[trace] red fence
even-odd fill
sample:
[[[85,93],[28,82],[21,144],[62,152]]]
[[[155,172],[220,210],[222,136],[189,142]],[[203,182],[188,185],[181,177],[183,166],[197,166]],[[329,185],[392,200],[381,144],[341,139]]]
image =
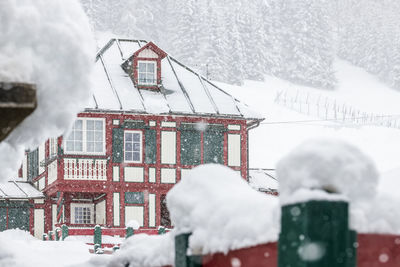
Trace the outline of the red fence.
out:
[[[400,236],[394,235],[370,234],[358,234],[357,239],[358,246],[357,249],[357,267],[400,267]],[[202,256],[202,267],[228,267],[235,266],[258,267],[264,266],[267,267],[277,267],[277,242],[264,244],[253,247],[235,250],[230,251],[228,254],[219,253],[211,255],[206,255]]]

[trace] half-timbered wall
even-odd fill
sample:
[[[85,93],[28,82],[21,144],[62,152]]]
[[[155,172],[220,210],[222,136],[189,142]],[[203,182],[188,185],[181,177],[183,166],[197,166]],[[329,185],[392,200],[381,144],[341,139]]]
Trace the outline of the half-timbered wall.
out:
[[[92,113],[81,113],[78,117],[89,118],[102,118],[106,126],[104,130],[105,154],[83,154],[63,153],[64,138],[59,138],[57,150],[57,142],[48,141],[46,157],[50,159],[46,169],[46,186],[43,191],[49,196],[55,197],[57,192],[88,192],[95,195],[105,194],[106,198],[93,204],[93,222],[110,227],[125,227],[130,220],[137,220],[144,228],[152,228],[162,224],[167,225],[169,221],[163,201],[167,192],[195,166],[206,163],[219,163],[229,166],[246,178],[247,174],[247,138],[246,121],[221,118],[207,118],[114,114]],[[73,222],[72,202],[67,202],[65,213],[67,223]],[[140,194],[144,200],[133,203],[126,194],[131,195]],[[141,133],[134,137],[136,141],[126,140],[125,133]],[[125,152],[129,150],[131,154],[128,161]],[[54,216],[45,217],[46,221],[51,220]],[[42,185],[40,175],[36,181]],[[49,155],[57,151],[53,158]]]

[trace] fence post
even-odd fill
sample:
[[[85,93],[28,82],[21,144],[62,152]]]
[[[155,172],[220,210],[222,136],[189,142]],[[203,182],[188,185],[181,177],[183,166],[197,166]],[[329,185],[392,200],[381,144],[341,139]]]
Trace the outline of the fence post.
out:
[[[311,201],[283,206],[281,218],[281,232],[279,237],[278,250],[278,267],[309,267],[313,266],[336,267],[356,267],[356,250],[355,246],[356,238],[356,232],[349,230],[348,211],[348,203],[343,201],[310,200]]]
[[[69,233],[68,226],[64,224],[63,223],[61,230],[62,228],[62,240],[64,241],[67,236],[68,238]]]
[[[184,233],[186,234],[182,234],[175,236],[175,267],[201,267],[202,265],[202,256],[200,255],[191,256],[187,256],[187,251],[189,243],[189,237],[192,233]]]
[[[133,227],[130,226],[126,228],[126,238],[128,238],[134,235],[134,231]]]
[[[60,241],[60,234],[61,230],[58,226],[55,230],[55,239],[56,241]]]
[[[46,233],[43,233],[42,237],[43,241],[46,241],[48,236]]]
[[[98,245],[101,249],[102,237],[102,231],[100,226],[98,225],[97,224],[94,228],[94,248],[96,253],[96,245]]]
[[[165,227],[161,226],[159,226],[158,229],[158,235],[165,234],[166,232]]]
[[[48,237],[49,242],[50,241],[53,241],[53,231],[49,231],[48,234],[49,239]]]

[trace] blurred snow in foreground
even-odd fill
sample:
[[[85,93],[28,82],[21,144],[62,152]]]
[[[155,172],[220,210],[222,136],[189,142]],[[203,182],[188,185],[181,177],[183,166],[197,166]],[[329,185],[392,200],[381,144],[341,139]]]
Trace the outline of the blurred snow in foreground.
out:
[[[68,1],[68,5],[63,0],[43,0],[39,1],[27,0],[1,0],[0,8],[0,82],[19,82],[32,83],[37,86],[38,108],[14,130],[7,139],[0,144],[0,180],[13,179],[20,165],[24,154],[24,149],[36,147],[50,137],[61,135],[69,128],[78,112],[82,110],[89,99],[90,93],[90,75],[94,61],[95,47],[88,20],[77,0]]]

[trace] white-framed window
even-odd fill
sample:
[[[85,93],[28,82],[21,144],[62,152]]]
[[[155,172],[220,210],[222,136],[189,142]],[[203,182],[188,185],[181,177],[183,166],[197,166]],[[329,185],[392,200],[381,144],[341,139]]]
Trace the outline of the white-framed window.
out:
[[[49,141],[49,150],[50,158],[52,158],[57,155],[57,138],[50,138]]]
[[[127,162],[141,163],[142,161],[142,132],[140,131],[125,131],[124,134],[124,161]]]
[[[68,152],[83,152],[83,120],[79,119],[74,122],[74,123],[72,128],[69,134],[66,138],[65,143],[65,151]]]
[[[64,152],[67,154],[105,154],[105,123],[104,119],[100,118],[78,118],[75,122],[70,132],[66,137],[64,141]]]
[[[141,85],[154,85],[157,83],[156,78],[156,62],[154,61],[138,61],[138,84]]]
[[[94,220],[94,206],[93,204],[81,203],[71,203],[71,220],[73,224],[93,224]]]

